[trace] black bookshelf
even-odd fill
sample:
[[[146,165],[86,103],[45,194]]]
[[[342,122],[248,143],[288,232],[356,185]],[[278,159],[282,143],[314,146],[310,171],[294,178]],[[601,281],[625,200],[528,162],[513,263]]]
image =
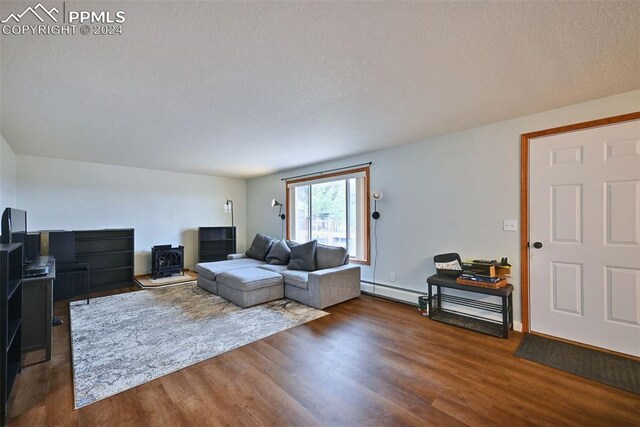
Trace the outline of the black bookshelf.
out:
[[[226,260],[228,255],[236,252],[236,227],[199,227],[198,232],[199,263]]]
[[[48,244],[48,255],[55,257],[57,274],[53,287],[54,301],[68,300],[80,295],[85,295],[87,280],[89,280],[89,292],[109,290],[131,286],[133,282],[134,270],[134,229],[103,229],[99,230],[84,230],[68,231],[64,230],[46,231],[40,232],[47,235],[42,240]]]
[[[88,263],[90,267],[90,291],[102,291],[131,286],[134,279],[134,229],[106,229],[102,230],[96,230],[74,231],[75,237],[75,263]],[[76,294],[82,293],[84,289],[76,288]]]
[[[0,394],[2,398],[2,403],[0,407],[0,426],[5,426],[7,417],[7,403],[16,377],[21,370],[22,328],[22,284],[23,260],[21,244],[0,244],[0,345],[3,349],[0,353]]]

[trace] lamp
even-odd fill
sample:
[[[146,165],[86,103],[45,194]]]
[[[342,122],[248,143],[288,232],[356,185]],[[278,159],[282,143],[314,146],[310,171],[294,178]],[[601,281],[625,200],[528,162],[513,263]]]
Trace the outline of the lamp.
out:
[[[372,217],[374,220],[378,220],[380,218],[380,214],[377,210],[377,201],[383,198],[383,194],[381,191],[377,191],[372,194],[372,198],[374,199],[374,212],[372,213]]]
[[[224,205],[224,209],[225,213],[231,213],[231,217],[232,227],[234,226],[233,204],[233,201],[229,199],[227,199]]]
[[[272,207],[279,207],[279,211],[278,216],[280,219],[284,221],[286,217],[286,215],[282,213],[283,205],[284,204],[279,203],[276,199],[272,199],[271,206]]]

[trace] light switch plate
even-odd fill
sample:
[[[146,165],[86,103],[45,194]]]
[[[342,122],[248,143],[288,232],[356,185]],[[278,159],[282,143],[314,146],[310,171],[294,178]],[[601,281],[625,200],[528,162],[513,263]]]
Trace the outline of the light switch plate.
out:
[[[518,221],[516,220],[503,220],[503,231],[512,231],[514,232],[518,230]]]

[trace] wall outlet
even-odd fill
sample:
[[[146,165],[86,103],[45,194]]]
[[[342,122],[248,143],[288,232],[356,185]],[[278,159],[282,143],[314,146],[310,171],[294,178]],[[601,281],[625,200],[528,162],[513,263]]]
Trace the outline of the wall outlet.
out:
[[[518,230],[518,221],[516,220],[503,220],[503,231],[512,231],[514,232]]]
[[[396,274],[395,272],[391,272],[390,275],[390,280],[391,282],[395,282],[396,280]]]

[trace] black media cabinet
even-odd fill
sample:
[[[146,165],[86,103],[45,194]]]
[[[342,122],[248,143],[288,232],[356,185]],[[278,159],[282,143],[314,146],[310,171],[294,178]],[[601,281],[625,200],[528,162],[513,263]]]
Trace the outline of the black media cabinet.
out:
[[[508,331],[513,328],[513,305],[512,301],[513,285],[509,284],[497,289],[486,288],[477,286],[458,284],[455,278],[442,277],[434,275],[427,279],[429,299],[429,318],[434,320],[498,337],[508,338]],[[502,318],[501,322],[457,311],[449,308],[445,309],[441,306],[443,302],[448,304],[477,309],[489,312],[501,314]],[[442,294],[442,288],[454,289],[479,294],[500,297],[501,304],[480,301],[476,299],[446,294]],[[437,293],[433,294],[434,285]]]

